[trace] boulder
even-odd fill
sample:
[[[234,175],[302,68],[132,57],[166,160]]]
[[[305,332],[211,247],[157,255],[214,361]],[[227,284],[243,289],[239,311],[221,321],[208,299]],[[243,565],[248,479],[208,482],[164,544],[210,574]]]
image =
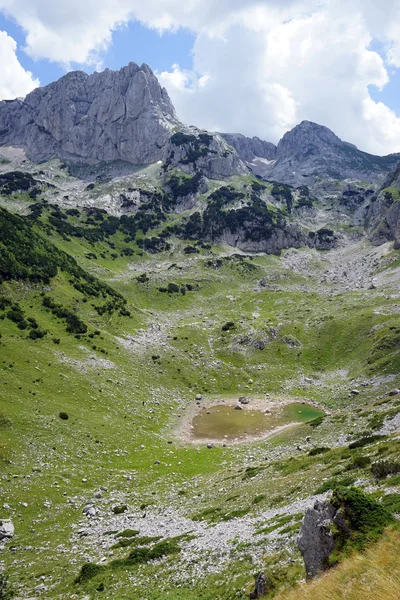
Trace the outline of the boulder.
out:
[[[266,577],[264,572],[260,572],[260,573],[257,578],[255,583],[255,587],[253,592],[251,592],[249,596],[251,600],[257,599],[263,596],[265,596],[268,590],[268,586]]]
[[[0,541],[10,539],[14,536],[14,526],[11,520],[12,519],[5,519],[1,520],[0,518]]]
[[[248,405],[250,403],[250,399],[247,397],[239,397],[239,403],[243,405]]]

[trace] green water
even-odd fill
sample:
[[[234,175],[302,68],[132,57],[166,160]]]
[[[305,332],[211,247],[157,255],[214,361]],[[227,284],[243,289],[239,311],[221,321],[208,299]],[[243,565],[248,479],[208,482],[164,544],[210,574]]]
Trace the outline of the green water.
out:
[[[223,439],[231,440],[242,437],[260,436],[278,427],[290,424],[301,423],[323,416],[324,412],[311,405],[296,403],[273,409],[269,415],[259,410],[253,410],[247,406],[242,410],[235,410],[234,406],[220,404],[203,410],[193,419],[193,434],[196,438]]]

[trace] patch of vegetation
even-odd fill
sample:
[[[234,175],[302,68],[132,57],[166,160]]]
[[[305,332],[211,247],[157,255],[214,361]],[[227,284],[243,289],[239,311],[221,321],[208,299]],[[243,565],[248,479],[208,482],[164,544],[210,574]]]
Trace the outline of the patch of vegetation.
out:
[[[82,566],[78,575],[75,580],[75,583],[80,584],[86,583],[88,581],[96,577],[100,574],[104,574],[108,567],[92,563],[86,563]]]
[[[383,435],[373,435],[371,436],[361,437],[361,438],[349,444],[348,448],[350,449],[354,449],[364,447],[364,446],[372,444],[376,442],[381,441],[387,438],[387,436]]]
[[[322,494],[330,490],[335,490],[335,489],[344,487],[351,486],[355,483],[355,479],[352,477],[345,477],[340,479],[334,478],[328,480],[323,483],[315,492],[317,494]]]
[[[127,505],[123,504],[124,505],[118,505],[113,507],[112,509],[113,513],[117,515],[122,514],[128,510],[128,509]]]
[[[369,543],[376,540],[383,532],[385,528],[395,522],[393,514],[371,496],[356,488],[341,488],[334,491],[332,497],[331,502],[339,511],[346,524],[346,528],[336,529],[337,539],[337,548],[330,558],[330,564],[336,564],[343,553],[353,549],[360,551]]]
[[[324,422],[325,416],[320,416],[308,422],[308,426],[309,425],[314,428],[318,427]]]
[[[370,465],[371,461],[370,457],[366,456],[357,456],[359,457],[355,457],[348,467],[348,470],[365,468]]]
[[[382,497],[381,502],[382,505],[391,513],[399,515],[400,513],[400,493],[391,493]]]
[[[371,471],[374,477],[378,479],[383,479],[390,475],[395,475],[400,473],[400,460],[394,460],[388,459],[386,460],[382,460],[375,463],[371,465]]]
[[[116,537],[125,538],[130,538],[138,535],[139,534],[139,530],[127,529],[117,534]]]
[[[0,573],[0,599],[3,600],[10,600],[14,598],[15,594],[14,590],[9,580],[8,576],[4,573]]]
[[[265,470],[265,467],[264,467],[258,466],[260,467],[248,467],[246,468],[242,480],[251,479],[255,477],[264,470]]]
[[[312,449],[309,453],[308,452],[309,456],[316,456],[330,451],[330,448],[324,447],[319,447]]]
[[[19,171],[12,171],[14,172],[2,173],[0,175],[0,193],[6,195],[10,195],[16,193],[21,193],[26,192],[35,187],[38,182],[34,179],[32,175],[28,173]]]
[[[49,309],[53,315],[65,321],[67,325],[66,330],[68,333],[81,334],[85,334],[88,329],[86,324],[74,313],[68,309],[59,304],[55,302],[48,296],[44,296],[42,302],[44,307]]]

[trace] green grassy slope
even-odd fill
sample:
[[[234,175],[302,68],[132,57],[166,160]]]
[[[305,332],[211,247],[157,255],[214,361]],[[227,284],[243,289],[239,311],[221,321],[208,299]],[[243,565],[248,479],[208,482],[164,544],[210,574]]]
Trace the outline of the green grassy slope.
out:
[[[96,239],[61,231],[46,207],[36,219],[15,221],[3,211],[3,218],[11,222],[16,239],[13,248],[5,236],[0,240],[15,257],[11,266],[5,260],[0,300],[0,351],[3,392],[0,401],[1,507],[1,518],[12,516],[17,533],[0,558],[20,596],[34,596],[36,585],[46,585],[41,597],[140,598],[245,598],[256,571],[263,566],[279,571],[290,580],[302,575],[301,561],[293,548],[301,517],[300,507],[293,515],[285,508],[339,481],[353,482],[360,478],[373,485],[378,497],[399,485],[398,475],[377,481],[371,472],[371,462],[396,459],[400,444],[389,436],[350,451],[348,442],[378,431],[385,418],[392,419],[399,411],[399,396],[389,397],[382,405],[375,401],[395,386],[400,360],[400,328],[393,296],[368,289],[331,294],[331,287],[320,283],[318,271],[309,277],[289,270],[280,257],[234,255],[225,247],[198,248],[198,254],[186,255],[187,242],[171,237],[169,249],[153,255],[118,229]],[[124,565],[79,584],[73,582],[83,563],[125,559],[131,547],[111,549],[103,535],[104,547],[90,534],[91,526],[81,509],[100,487],[104,486],[100,517],[120,532],[126,521],[115,521],[111,507],[125,502],[137,520],[145,512],[174,510],[183,518],[212,527],[235,519],[255,519],[250,542],[232,538],[219,573],[207,572],[205,556],[199,554],[199,569],[186,565],[191,581],[180,583],[180,562],[191,542],[185,539],[175,542],[182,550],[166,554],[162,562]],[[179,425],[193,406],[196,393],[202,393],[206,402],[216,398],[270,394],[272,398],[314,399],[332,412],[317,426],[308,423],[256,444],[212,448],[185,443],[179,436]],[[22,250],[44,267],[43,278],[35,280],[17,267]],[[58,208],[59,219],[87,231],[86,214],[68,215]],[[67,313],[86,325],[87,331],[68,331]],[[269,550],[269,534],[278,532],[275,551]],[[311,447],[328,447],[324,454],[310,456]],[[282,524],[268,512],[276,509],[287,519]],[[310,448],[297,449],[310,434],[312,440]],[[47,332],[37,340],[29,333],[36,330]],[[10,310],[23,315],[13,320],[8,317]],[[228,321],[235,324],[228,332],[221,329]],[[360,389],[360,395],[349,397],[354,386]],[[89,529],[88,537],[76,532]],[[65,310],[55,313],[53,304]]]

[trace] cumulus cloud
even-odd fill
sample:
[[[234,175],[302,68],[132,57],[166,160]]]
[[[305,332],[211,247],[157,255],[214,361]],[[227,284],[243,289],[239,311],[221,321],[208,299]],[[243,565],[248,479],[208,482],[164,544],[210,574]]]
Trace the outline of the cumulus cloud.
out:
[[[33,78],[32,74],[24,69],[19,62],[16,53],[17,44],[13,38],[9,36],[6,32],[0,30],[0,100],[5,99],[12,99],[16,97],[23,97],[39,85],[39,81]]]
[[[328,2],[291,19],[271,19],[266,11],[259,7],[247,11],[246,25],[238,24],[230,25],[219,38],[203,32],[198,35],[193,51],[193,72],[181,71],[176,64],[172,71],[159,74],[160,79],[169,91],[181,118],[206,128],[222,131],[239,132],[277,142],[284,133],[303,119],[312,120],[327,126],[344,139],[356,144],[366,151],[383,154],[400,150],[400,118],[382,102],[374,102],[370,94],[370,86],[381,89],[390,81],[383,57],[371,48],[373,37],[369,25],[387,41],[388,58],[395,65],[394,45],[389,43],[389,27],[374,21],[374,6],[363,12],[356,0],[353,6],[349,0],[346,11],[338,2]],[[206,76],[206,85],[199,85]]]
[[[290,128],[303,119],[313,120],[329,127],[342,137],[375,154],[400,150],[400,118],[382,102],[375,102],[370,95],[371,86],[381,89],[389,82],[388,70],[400,68],[400,0],[338,0],[207,0],[115,0],[112,4],[107,0],[71,0],[67,3],[56,3],[51,0],[0,0],[0,10],[18,22],[26,32],[26,52],[33,58],[47,58],[68,66],[72,63],[98,64],[112,40],[113,31],[135,18],[147,26],[160,31],[188,28],[197,35],[193,50],[193,68],[188,72],[175,65],[158,76],[170,93],[182,120],[210,129],[256,135],[275,142]]]

